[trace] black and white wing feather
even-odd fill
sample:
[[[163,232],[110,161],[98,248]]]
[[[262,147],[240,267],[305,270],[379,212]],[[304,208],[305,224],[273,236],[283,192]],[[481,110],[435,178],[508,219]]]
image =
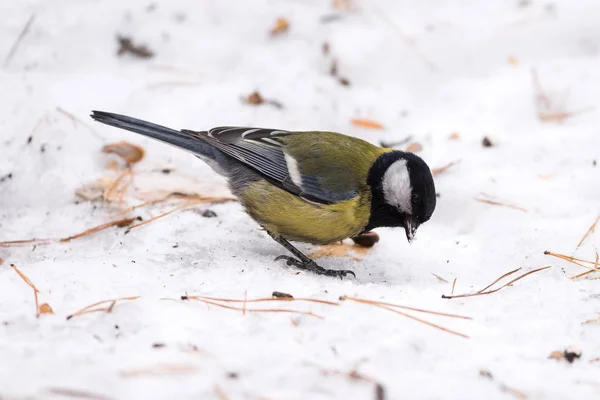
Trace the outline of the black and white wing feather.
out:
[[[227,127],[218,127],[205,132],[197,132],[186,130],[181,131],[193,135],[208,143],[229,156],[241,162],[258,172],[271,182],[291,193],[310,201],[322,204],[329,204],[350,199],[356,195],[356,191],[341,193],[331,191],[320,185],[318,177],[302,174],[296,161],[293,157],[286,153],[284,139],[287,135],[299,135],[303,133],[261,128]]]

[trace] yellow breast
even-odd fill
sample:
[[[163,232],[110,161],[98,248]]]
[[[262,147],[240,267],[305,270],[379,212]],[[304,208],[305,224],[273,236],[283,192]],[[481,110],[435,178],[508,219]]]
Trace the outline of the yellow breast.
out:
[[[370,212],[371,195],[369,190],[364,190],[356,197],[350,200],[329,205],[324,205],[308,202],[266,181],[260,181],[251,184],[240,194],[240,199],[248,214],[267,230],[273,234],[281,236],[289,240],[318,244],[327,244],[354,236],[361,232],[368,223]]]

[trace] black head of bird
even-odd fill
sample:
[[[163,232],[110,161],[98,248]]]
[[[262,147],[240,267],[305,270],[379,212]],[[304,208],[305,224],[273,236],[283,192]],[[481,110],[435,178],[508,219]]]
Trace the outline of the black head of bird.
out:
[[[393,151],[380,155],[373,165],[369,173],[368,182],[372,192],[371,217],[365,231],[379,227],[404,227],[408,241],[412,241],[419,226],[430,219],[435,209],[436,203],[436,196],[435,187],[432,175],[428,166],[421,158],[414,154],[400,151]]]

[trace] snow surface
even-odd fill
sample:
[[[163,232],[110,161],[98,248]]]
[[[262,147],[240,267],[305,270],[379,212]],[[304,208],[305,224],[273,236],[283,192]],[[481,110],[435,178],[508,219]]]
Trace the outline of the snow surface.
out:
[[[148,192],[168,188],[214,195],[228,194],[224,181],[199,160],[179,150],[89,120],[91,109],[123,113],[177,128],[204,129],[220,125],[264,126],[292,130],[318,129],[344,132],[374,142],[400,140],[410,135],[423,146],[422,156],[433,169],[459,159],[460,163],[437,177],[438,207],[431,221],[424,225],[410,246],[401,230],[380,230],[381,240],[360,262],[344,256],[318,260],[327,267],[354,269],[358,278],[341,280],[301,273],[272,260],[283,251],[234,203],[210,206],[219,216],[210,220],[191,210],[173,214],[126,234],[117,227],[64,244],[0,248],[0,399],[55,399],[83,395],[114,399],[375,399],[374,384],[332,372],[359,372],[382,383],[388,399],[508,399],[526,395],[528,399],[591,399],[600,397],[600,351],[600,323],[582,323],[600,314],[599,281],[568,278],[585,270],[542,254],[546,249],[593,259],[600,236],[592,234],[576,252],[577,243],[600,212],[600,144],[597,108],[559,123],[541,123],[536,114],[531,72],[534,67],[545,90],[569,112],[597,105],[600,88],[600,6],[597,1],[362,1],[351,11],[337,12],[327,0],[188,1],[148,1],[57,0],[53,1],[3,1],[0,5],[0,55],[7,54],[31,14],[36,18],[11,60],[0,71],[0,177],[12,172],[13,178],[0,182],[0,241],[44,237],[64,237],[110,220],[118,208],[75,201],[75,189],[100,177],[116,177],[106,167],[109,157],[99,151],[104,144],[124,140],[144,146],[148,155],[136,168],[136,188]],[[166,301],[187,294],[240,298],[268,297],[273,290],[334,301],[342,294],[472,316],[472,322],[420,316],[471,336],[470,340],[455,336],[381,309],[344,301],[340,307],[291,303],[280,307],[309,310],[324,317],[238,312],[190,301]],[[492,295],[451,300],[440,299],[451,290],[431,273],[456,282],[456,294],[480,289],[505,272],[521,266],[524,272],[547,265],[552,266]],[[130,35],[156,52],[154,59],[116,56],[116,33]],[[117,303],[111,313],[94,313],[65,320],[66,315],[97,301],[136,294],[141,300]],[[10,267],[13,262],[40,288],[40,302],[48,302],[57,314],[35,317],[32,291]],[[551,352],[572,345],[581,349],[583,357],[572,364],[547,358]],[[256,89],[286,107],[250,106],[239,100]],[[352,85],[342,87],[328,72],[332,55]],[[266,34],[279,16],[290,20],[290,31],[275,38]],[[351,118],[368,118],[382,123],[386,130],[369,130],[350,124]],[[524,208],[529,212],[477,202],[484,196]],[[148,218],[169,207],[151,207],[132,214]],[[168,163],[177,167],[171,175],[152,172]],[[340,12],[341,18],[324,24],[320,17]],[[487,149],[480,144],[486,135],[497,145]],[[331,57],[321,54],[324,41],[330,43]],[[480,376],[480,369],[491,372],[493,380]],[[448,140],[452,132],[459,132],[460,140]],[[74,122],[56,107],[77,117]]]

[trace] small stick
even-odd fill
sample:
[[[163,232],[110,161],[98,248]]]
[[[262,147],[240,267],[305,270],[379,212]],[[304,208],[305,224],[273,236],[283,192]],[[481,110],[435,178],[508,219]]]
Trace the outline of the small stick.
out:
[[[600,260],[600,256],[598,252],[596,252],[596,264],[597,264],[595,268],[589,270],[574,276],[569,279],[576,279],[580,277],[584,276],[597,271],[600,271],[600,268],[597,266]]]
[[[508,207],[509,208],[525,212],[529,211],[525,209],[517,206],[503,203],[496,201],[485,199],[480,198],[476,198],[475,200],[492,205]]]
[[[247,309],[246,312],[276,312],[274,313],[285,312],[294,313],[298,314],[311,316],[316,317],[320,319],[325,319],[321,316],[310,312],[286,309]],[[224,308],[239,311],[243,311],[243,308],[230,306],[207,300],[197,298],[196,300],[202,302],[206,304],[213,305]]]
[[[105,141],[105,140],[98,132],[94,130],[91,126],[84,122],[73,114],[65,110],[60,107],[56,107],[56,111],[65,116],[71,120],[76,127],[77,122],[78,123],[82,125],[90,131],[90,132],[103,141]]]
[[[455,287],[457,279],[458,278],[454,278],[452,285],[451,291],[451,295],[454,294]]]
[[[111,400],[112,398],[102,395],[80,390],[67,388],[54,387],[47,389],[48,392],[57,395],[69,397],[85,399],[92,400]]]
[[[189,207],[195,206],[201,203],[202,202],[196,201],[194,202],[189,202],[179,206],[169,211],[154,217],[147,220],[131,226],[129,228],[127,231],[128,232],[133,229],[147,224],[161,218],[173,213]]]
[[[570,262],[588,269],[593,270],[600,266],[600,263],[597,261],[595,262],[574,257],[545,250],[544,253],[546,255],[550,255]],[[596,267],[590,267],[585,265],[579,264],[582,263],[588,263],[593,265]]]
[[[546,269],[551,268],[551,266],[547,266],[545,267],[539,268],[528,272],[518,277],[503,285],[498,288],[492,290],[475,292],[476,293],[471,293],[456,295],[442,295],[442,298],[447,299],[459,298],[466,297],[472,297],[482,295],[486,295],[494,293],[504,288],[529,275]]]
[[[467,335],[460,333],[430,322],[422,319],[403,312],[383,305],[376,305],[376,306],[387,310],[404,316],[430,326],[452,334],[460,336],[466,338],[470,338]]]
[[[214,389],[215,392],[219,400],[230,400],[230,398],[219,385],[215,384]]]
[[[113,226],[124,227],[129,225],[138,218],[136,217],[129,217],[131,218],[126,218],[118,220],[111,221],[86,230],[80,233],[65,238],[59,239],[59,242],[66,242],[106,229]]]
[[[435,176],[436,176],[444,172],[453,166],[458,164],[461,161],[459,160],[455,161],[453,161],[441,167],[433,169],[432,171],[432,175]]]
[[[3,68],[6,68],[11,60],[15,54],[20,44],[29,31],[35,19],[35,14],[32,14],[28,20],[11,48],[4,61]]]
[[[439,280],[444,283],[450,283],[447,280],[438,275],[434,273],[430,273],[433,275]]]
[[[45,244],[53,240],[51,239],[39,239],[33,238],[35,239],[7,241],[1,242],[0,243],[0,247],[7,247],[16,246],[33,243],[34,244]]]
[[[478,293],[483,292],[491,287],[498,282],[504,278],[513,274],[522,269],[523,268],[518,268],[516,269],[511,271],[504,274],[498,278],[490,284],[478,292]]]
[[[103,311],[111,312],[114,306],[117,301],[129,301],[138,299],[141,296],[132,296],[128,297],[123,297],[114,299],[104,300],[85,307],[66,317],[67,320],[80,315],[88,313]],[[92,309],[95,307],[106,303],[112,303],[109,307],[101,309]]]
[[[112,200],[111,198],[114,191],[116,190],[120,183],[126,176],[131,177],[133,175],[131,170],[129,166],[120,172],[108,189],[104,192],[103,197],[104,201],[111,202]],[[128,183],[124,189],[123,190],[123,194],[126,189],[128,185]]]
[[[589,228],[581,239],[577,246],[577,248],[579,248],[590,234],[594,232],[596,226],[600,220],[600,214],[595,221]]]
[[[400,305],[391,303],[377,301],[358,298],[351,297],[347,296],[341,296],[339,300],[349,300],[354,301],[360,303],[368,304],[378,306],[382,306],[399,308],[408,310],[441,316],[455,318],[471,320],[473,319],[471,317],[453,314],[439,312],[405,306]]]
[[[302,301],[318,303],[330,305],[339,306],[339,303],[324,300],[308,298],[297,298],[281,297],[273,298],[275,297],[244,300],[232,299],[212,297],[196,295],[197,296],[185,296],[186,299],[193,300],[201,300],[199,299],[207,300],[216,301],[237,303],[244,302],[249,303],[271,301]]]
[[[22,278],[25,283],[33,289],[34,293],[35,311],[36,309],[36,317],[39,317],[40,313],[40,311],[38,299],[38,295],[37,295],[39,291],[30,279],[25,275],[13,264],[11,264],[11,268]]]
[[[169,194],[165,196],[158,199],[150,200],[128,208],[117,213],[112,215],[114,217],[126,214],[139,208],[146,207],[144,206],[156,204],[162,202],[163,202],[171,198],[172,198],[172,194]]]

